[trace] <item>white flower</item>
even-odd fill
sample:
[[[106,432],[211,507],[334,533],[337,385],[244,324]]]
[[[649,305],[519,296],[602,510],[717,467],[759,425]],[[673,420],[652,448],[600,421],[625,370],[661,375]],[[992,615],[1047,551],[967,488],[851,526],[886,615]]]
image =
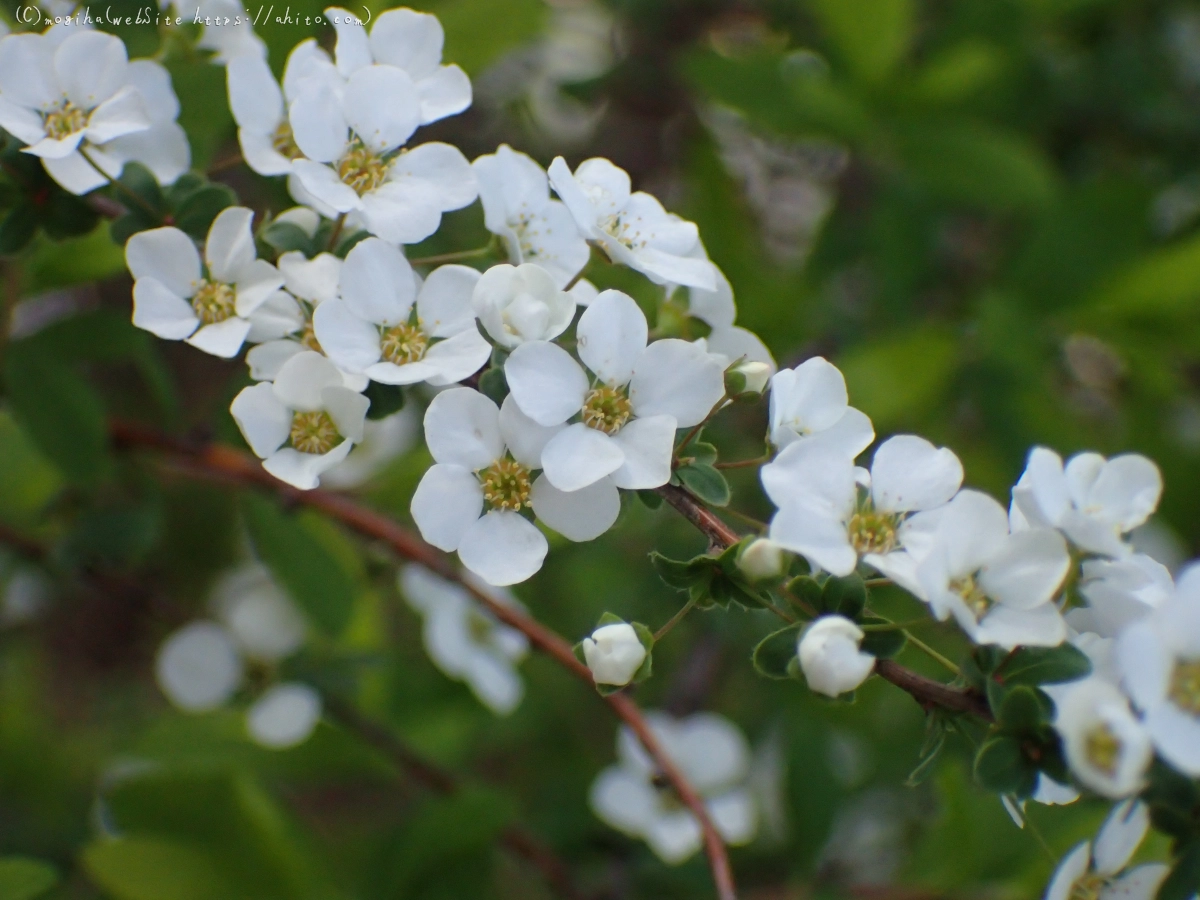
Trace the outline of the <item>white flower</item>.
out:
[[[1088,606],[1071,610],[1067,615],[1067,622],[1077,630],[1092,632],[1105,637],[1115,637],[1129,624],[1148,615],[1167,601],[1174,592],[1174,583],[1170,573],[1163,565],[1145,554],[1136,553],[1119,559],[1087,559],[1082,564],[1082,578],[1079,588]]]
[[[333,23],[337,32],[336,61],[338,72],[346,79],[372,62],[396,67],[406,72],[414,84],[418,97],[420,124],[428,124],[463,111],[470,106],[472,98],[470,80],[459,66],[440,64],[445,34],[436,16],[406,8],[390,9],[379,15],[372,26],[369,37],[360,20],[343,9],[332,7],[325,10],[326,19]]]
[[[477,329],[471,307],[471,294],[480,274],[467,266],[451,265],[436,268],[419,288],[416,275],[398,249],[377,238],[367,238],[352,248],[340,273],[340,297],[322,302],[313,313],[315,339],[333,362],[347,371],[366,374],[373,381],[388,384],[412,384],[423,381],[436,385],[449,385],[472,375],[488,361],[492,348]]]
[[[287,115],[287,104],[297,96],[306,78],[324,79],[331,85],[340,83],[340,78],[327,54],[310,38],[295,46],[289,55],[285,69],[282,88],[275,79],[266,60],[255,54],[243,54],[230,61],[226,68],[227,88],[231,112],[238,127],[238,137],[244,161],[253,171],[266,176],[287,175],[292,171],[292,161],[300,157]]]
[[[266,45],[254,31],[252,18],[238,0],[201,0],[198,4],[193,0],[187,3],[180,0],[175,5],[186,20],[195,21],[197,16],[205,28],[197,44],[198,48],[213,51],[213,62],[224,65],[244,55],[265,57],[267,53]]]
[[[394,244],[419,242],[437,230],[443,213],[469,205],[477,196],[477,186],[469,163],[458,149],[447,144],[433,142],[399,152],[421,122],[421,101],[411,76],[402,69],[391,65],[366,65],[354,71],[340,89],[319,78],[304,79],[288,110],[295,144],[304,156],[293,161],[292,168],[306,192],[336,213],[355,213],[372,234]]]
[[[572,173],[562,157],[556,157],[548,171],[549,180],[569,211],[584,238],[599,245],[613,262],[623,264],[641,272],[658,284],[673,283],[712,290],[716,288],[715,269],[708,260],[691,256],[699,239],[696,225],[668,214],[655,197],[643,192],[632,193],[628,174],[606,159],[595,158],[585,161]]]
[[[757,583],[772,581],[781,578],[787,568],[786,550],[767,538],[756,538],[738,555],[737,564],[739,571],[751,581]]]
[[[682,340],[668,339],[647,344],[648,328],[644,314],[630,296],[611,290],[601,293],[583,313],[577,326],[578,352],[594,378],[561,347],[544,341],[522,344],[505,361],[505,374],[515,402],[530,419],[546,427],[560,426],[578,416],[579,420],[563,428],[548,441],[540,459],[547,478],[560,490],[573,491],[593,485],[610,476],[617,488],[648,489],[664,485],[669,478],[676,429],[694,426],[703,420],[724,395],[723,370],[702,348]]]
[[[510,349],[529,341],[549,341],[565,331],[574,316],[576,305],[574,298],[561,290],[550,273],[538,265],[526,263],[518,266],[503,264],[491,267],[484,273],[475,287],[472,302],[474,311],[486,331],[499,346]]]
[[[206,240],[204,266],[192,239],[177,228],[166,227],[140,232],[129,239],[125,251],[127,265],[135,280],[133,291],[133,323],[166,340],[185,340],[205,352],[228,359],[237,354],[251,329],[249,316],[277,293],[284,279],[273,265],[257,258],[251,227],[252,211],[242,207],[232,207],[222,211],[212,223]]]
[[[726,718],[712,713],[699,713],[684,719],[675,719],[663,713],[654,711],[646,713],[647,724],[667,755],[704,800],[707,812],[724,840],[733,845],[749,843],[757,832],[758,818],[755,802],[748,784],[751,752],[740,730]],[[701,828],[690,810],[682,806],[634,734],[622,726],[617,740],[618,764],[603,770],[592,784],[589,801],[595,814],[609,825],[633,837],[644,839],[655,853],[668,864],[681,863],[701,848]]]
[[[247,730],[254,741],[269,749],[287,749],[308,740],[320,718],[322,706],[321,697],[316,690],[305,684],[289,682],[272,685],[248,709],[246,717]]]
[[[1159,754],[1174,767],[1192,777],[1200,776],[1200,565],[1192,564],[1179,575],[1175,596],[1150,615],[1131,624],[1117,637],[1116,656],[1124,685],[1135,705],[1142,711],[1144,724]]]
[[[1121,455],[1108,460],[1096,453],[1080,453],[1071,458],[1064,467],[1061,457],[1047,448],[1037,447],[1032,450],[1025,470],[1013,491],[1012,515],[1015,530],[1023,525],[1056,527],[1062,530],[1070,541],[1085,551],[1113,556],[1128,555],[1131,551],[1123,536],[1146,521],[1157,507],[1162,489],[1161,475],[1156,465],[1144,456],[1133,454]]]
[[[1146,770],[1152,760],[1152,747],[1146,731],[1132,713],[1127,699],[1116,686],[1100,677],[1092,676],[1074,683],[1056,688],[1053,695],[1056,710],[1055,727],[1062,737],[1064,752],[1070,771],[1080,783],[1102,795],[1112,798],[1127,797],[1142,790]]]
[[[975,643],[997,645],[1010,650],[1017,645],[1056,646],[1067,638],[1067,626],[1053,600],[1072,564],[1064,538],[1054,529],[1036,528],[1010,534],[1008,514],[996,500],[978,491],[961,490],[940,513],[931,548],[916,569],[923,595],[938,618],[944,620],[952,615]]]
[[[117,36],[86,29],[73,34],[58,43],[45,35],[31,33],[11,34],[0,40],[0,126],[26,145],[23,151],[41,158],[48,174],[67,190],[77,194],[87,193],[108,181],[86,157],[117,138],[150,129],[153,123],[144,97],[129,81],[129,66],[125,45]]]
[[[195,621],[174,632],[160,647],[156,660],[156,677],[161,689],[175,705],[188,712],[200,712],[218,708],[230,698],[241,683],[243,669],[242,660],[233,639],[221,626],[209,621]]]
[[[840,615],[825,615],[814,620],[805,628],[798,641],[798,659],[810,689],[833,698],[854,690],[868,678],[875,666],[875,657],[859,649],[865,634],[856,623]]]
[[[583,640],[582,645],[585,660],[596,684],[622,686],[629,683],[645,660],[647,653],[634,628],[628,623],[621,622],[604,625],[594,630],[591,636]]]
[[[410,606],[424,617],[423,638],[426,650],[437,667],[452,678],[466,682],[479,700],[499,715],[506,715],[516,709],[525,689],[515,666],[528,654],[528,641],[522,633],[502,624],[463,587],[440,578],[421,567],[410,564],[400,572],[399,585]],[[483,587],[497,602],[507,606],[519,606],[509,592]]]
[[[283,365],[273,383],[263,382],[244,388],[233,401],[230,410],[250,448],[264,461],[264,468],[277,478],[303,490],[316,488],[321,474],[344,460],[353,445],[362,440],[369,399],[346,387],[340,371],[323,356],[313,351],[305,351],[294,356]]]
[[[364,434],[362,442],[356,445],[346,459],[341,464],[325,473],[322,480],[327,486],[336,489],[356,488],[368,482],[379,474],[396,458],[407,452],[416,444],[419,422],[412,407],[407,406],[399,411],[381,419],[368,419],[364,424]]]
[[[848,393],[843,375],[836,367],[821,357],[813,357],[793,369],[783,369],[772,377],[769,402],[771,442],[782,449],[797,441],[818,442],[854,460],[875,438],[872,424],[866,415],[848,405]]]
[[[1143,803],[1129,800],[1115,806],[1094,841],[1085,841],[1075,847],[1062,859],[1047,889],[1044,900],[1070,900],[1084,897],[1099,900],[1152,900],[1169,870],[1166,865],[1155,863],[1129,868],[1129,863],[1144,838],[1149,826],[1149,814]]]
[[[546,173],[532,158],[502,144],[494,154],[480,156],[472,164],[477,179],[487,230],[503,238],[513,265],[534,262],[550,273],[558,288],[564,288],[588,262],[590,249],[576,227],[572,216],[560,201],[550,199]]]
[[[157,182],[163,185],[173,184],[190,166],[191,156],[187,135],[177,121],[180,105],[167,70],[160,63],[140,58],[128,64],[125,84],[136,89],[142,98],[150,124],[150,128],[117,137],[90,152],[94,162],[109,176],[119,177],[126,162],[138,162],[149,170]],[[67,188],[76,193],[84,193],[103,183],[91,167],[78,169],[79,183],[74,182]],[[92,186],[85,188],[84,177]]]
[[[860,558],[920,597],[915,568],[930,545],[939,509],[957,493],[963,476],[961,464],[953,452],[915,436],[903,435],[891,438],[877,449],[869,476],[870,489],[860,494],[856,478],[868,476],[843,452],[816,441],[796,441],[784,449],[775,460],[760,471],[764,490],[779,509],[771,521],[769,537],[785,548],[805,556],[813,566],[839,576],[851,574]]]
[[[211,593],[210,604],[216,617],[223,623],[244,656],[260,661],[275,662],[296,652],[303,644],[307,629],[304,619],[265,567],[255,562],[231,569],[217,581]]]
[[[426,443],[435,461],[420,482],[410,504],[412,515],[425,540],[448,553],[456,550],[463,564],[489,584],[500,586],[523,582],[539,570],[549,547],[544,535],[520,512],[529,507],[546,525],[574,541],[590,540],[609,530],[621,507],[617,490],[606,480],[589,489],[566,493],[556,489],[544,475],[535,477],[544,444],[555,431],[538,426],[521,413],[510,395],[499,410],[489,398],[469,388],[453,388],[438,394],[427,409],[424,422]]]

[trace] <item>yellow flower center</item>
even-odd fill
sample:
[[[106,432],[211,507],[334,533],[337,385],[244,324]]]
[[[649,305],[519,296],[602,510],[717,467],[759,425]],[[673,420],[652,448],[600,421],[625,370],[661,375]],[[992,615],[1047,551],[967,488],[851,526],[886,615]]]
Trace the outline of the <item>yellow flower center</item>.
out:
[[[197,317],[205,324],[212,324],[222,322],[236,315],[236,295],[233,287],[224,283],[202,280],[200,286],[191,299],[191,303]]]
[[[381,356],[396,365],[409,364],[420,360],[424,357],[428,347],[428,338],[416,325],[401,324],[381,330]]]
[[[632,251],[647,246],[647,241],[640,234],[621,214],[608,217],[600,223],[601,229],[607,233],[619,243]]]
[[[1069,900],[1098,900],[1102,891],[1108,884],[1108,879],[1096,873],[1088,872],[1082,876],[1072,885],[1068,896]]]
[[[272,136],[272,147],[280,154],[291,161],[302,157],[302,153],[295,142],[293,132],[289,122],[285,119],[277,127]]]
[[[497,510],[518,511],[529,504],[531,486],[530,469],[512,459],[501,459],[477,474],[483,488],[485,501],[490,509]]]
[[[300,343],[309,349],[322,353],[324,352],[320,344],[315,335],[315,331],[311,317],[308,317],[305,322],[299,338]]]
[[[1101,723],[1095,726],[1085,735],[1084,746],[1084,753],[1089,762],[1099,770],[1109,777],[1114,777],[1117,773],[1122,747],[1122,743],[1109,725]]]
[[[343,440],[335,424],[329,414],[323,410],[316,411],[298,411],[293,414],[290,436],[292,446],[300,452],[319,455],[329,452]]]
[[[973,574],[950,582],[950,590],[958,594],[977,618],[982,617],[992,607],[992,602],[978,585]]]
[[[602,386],[592,390],[586,397],[582,409],[583,423],[589,427],[611,435],[615,434],[628,422],[632,415],[632,405],[624,390],[618,387]]]
[[[851,542],[859,554],[885,554],[893,550],[898,545],[897,528],[898,524],[897,517],[892,514],[878,512],[868,505],[853,515],[848,524],[848,534]]]
[[[1200,716],[1200,660],[1178,661],[1172,673],[1169,689],[1169,696],[1173,703],[1182,709],[1196,716]]]
[[[45,114],[43,126],[47,135],[52,139],[61,140],[84,129],[87,124],[88,117],[86,112],[68,101],[64,101],[63,105],[57,109]]]
[[[337,171],[339,178],[361,196],[378,188],[385,181],[389,166],[386,161],[356,138],[352,143],[346,154],[337,162]]]

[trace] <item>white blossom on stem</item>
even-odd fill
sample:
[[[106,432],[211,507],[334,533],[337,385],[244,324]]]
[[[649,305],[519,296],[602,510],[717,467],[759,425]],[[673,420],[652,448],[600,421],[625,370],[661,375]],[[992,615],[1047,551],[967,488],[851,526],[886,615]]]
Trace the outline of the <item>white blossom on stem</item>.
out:
[[[572,296],[561,290],[550,273],[537,264],[524,263],[516,266],[504,264],[493,266],[483,273],[474,289],[472,304],[475,314],[488,335],[502,348],[512,349],[527,341],[548,341],[560,336],[572,322],[577,304]]]
[[[246,716],[247,731],[256,743],[269,749],[281,750],[299,745],[310,737],[320,719],[323,704],[319,693],[309,685],[296,682],[285,682],[272,685],[248,708]]]
[[[924,597],[939,620],[952,616],[974,642],[1011,649],[1017,645],[1056,646],[1068,637],[1066,623],[1053,602],[1072,564],[1064,538],[1052,528],[1035,528],[1010,534],[1008,513],[996,500],[978,491],[962,490],[941,512],[931,547],[916,572]]]
[[[572,281],[588,262],[590,249],[578,230],[570,213],[560,201],[550,199],[547,175],[536,160],[505,145],[501,145],[494,154],[481,156],[471,163],[476,176],[487,229],[503,239],[511,262],[515,265],[535,263],[547,271],[561,290]]]
[[[723,840],[736,846],[751,841],[758,829],[758,809],[749,784],[751,752],[743,734],[731,721],[712,713],[700,713],[679,720],[660,712],[647,712],[646,721],[667,756],[704,800],[705,808]],[[675,866],[696,853],[702,845],[702,830],[694,815],[680,802],[672,787],[662,778],[657,766],[628,727],[621,727],[617,742],[618,763],[600,772],[590,789],[590,803],[595,814],[609,825],[633,837],[643,839],[664,862]]]
[[[1088,552],[1120,557],[1133,552],[1123,537],[1147,520],[1157,507],[1162,489],[1161,473],[1153,462],[1142,455],[1127,454],[1107,459],[1095,453],[1078,453],[1064,464],[1059,455],[1043,447],[1036,447],[1031,451],[1026,468],[1013,491],[1012,517],[1015,530],[1026,525],[1060,528],[1073,544]]]
[[[843,375],[836,367],[821,357],[813,357],[793,369],[780,370],[771,380],[769,405],[770,441],[781,449],[797,441],[818,442],[852,459],[856,458],[876,437],[869,418],[860,411],[848,405],[848,393]]]
[[[530,419],[545,427],[563,427],[547,443],[540,459],[547,478],[562,491],[575,491],[601,482],[608,477],[620,489],[647,489],[660,486],[669,480],[676,429],[700,424],[724,395],[722,366],[697,345],[671,338],[647,344],[648,328],[644,314],[630,296],[611,289],[602,293],[583,313],[577,326],[578,352],[591,375],[560,346],[542,341],[522,344],[507,359],[504,370],[515,402]]]
[[[472,292],[480,278],[478,271],[462,265],[446,265],[434,270],[418,288],[418,279],[400,250],[376,237],[360,241],[348,254],[340,272],[338,297],[319,303],[313,314],[314,339],[333,362],[341,368],[384,384],[412,384],[423,381],[436,385],[449,385],[472,375],[487,362],[492,348],[476,327],[471,305]]]
[[[815,692],[834,698],[853,691],[869,677],[875,666],[875,657],[861,650],[860,645],[865,635],[859,626],[846,617],[838,615],[826,615],[817,618],[806,626],[798,641],[798,660],[809,688]]]
[[[766,493],[778,509],[771,522],[768,536],[785,548],[806,557],[813,566],[840,577],[851,573],[861,559],[918,596],[923,596],[915,569],[930,547],[940,509],[958,492],[964,472],[954,453],[913,435],[901,435],[890,439],[877,448],[869,475],[843,453],[819,442],[797,441],[785,448],[775,460],[762,468],[760,475]],[[860,491],[859,478],[870,483]]]
[[[0,40],[0,127],[28,146],[22,151],[40,157],[48,174],[66,190],[83,195],[107,183],[109,175],[119,174],[120,164],[115,173],[97,170],[98,158],[94,156],[115,139],[149,130],[154,124],[144,96],[131,82],[125,44],[116,36],[93,30],[81,30],[58,42],[48,35],[32,33],[10,34]]]
[[[191,153],[187,135],[177,121],[180,111],[180,104],[172,86],[171,78],[165,67],[152,60],[138,59],[130,62],[126,71],[126,85],[136,89],[142,98],[151,127],[117,137],[94,149],[90,155],[107,176],[118,177],[127,162],[136,162],[146,167],[160,185],[172,185],[191,165]]]
[[[165,227],[139,232],[128,240],[125,251],[127,265],[135,280],[133,291],[133,323],[167,340],[182,340],[208,353],[225,358],[236,356],[251,329],[250,316],[278,292],[284,279],[275,266],[258,258],[251,227],[252,211],[240,206],[224,209],[214,220],[207,236],[203,263],[192,239],[175,227]]]
[[[633,626],[624,622],[614,622],[598,628],[581,642],[586,663],[597,685],[627,686],[646,659],[647,652]]]
[[[1129,863],[1143,840],[1150,824],[1148,811],[1143,803],[1130,799],[1114,807],[1094,840],[1080,843],[1061,860],[1047,889],[1044,900],[1073,900],[1079,898],[1102,900],[1152,900],[1169,870],[1165,864],[1151,863],[1130,868]]]
[[[465,682],[480,701],[498,715],[508,715],[520,704],[525,688],[516,667],[528,653],[528,641],[522,633],[499,622],[493,614],[460,585],[444,580],[420,566],[411,565],[401,569],[398,586],[411,607],[423,616],[423,644],[435,665],[449,677]],[[501,605],[520,607],[511,593],[475,582]]]
[[[1079,590],[1088,605],[1070,610],[1067,614],[1067,622],[1078,631],[1095,633],[1105,637],[1115,637],[1129,624],[1148,615],[1161,606],[1174,594],[1175,586],[1171,574],[1163,565],[1145,554],[1136,553],[1119,559],[1094,558],[1082,561]]]
[[[548,171],[549,180],[571,214],[582,236],[601,247],[612,261],[640,271],[656,283],[693,286],[711,290],[716,288],[715,268],[708,260],[691,256],[699,239],[696,225],[668,214],[656,198],[645,192],[632,192],[629,174],[606,159],[596,158],[586,160],[572,173],[562,157],[556,157]]]
[[[230,410],[247,442],[270,474],[302,490],[316,488],[322,473],[344,460],[354,444],[362,440],[369,399],[346,386],[341,372],[322,355],[313,351],[305,351],[292,357],[281,368],[274,382],[262,382],[245,388],[235,397]]]
[[[1106,797],[1119,798],[1131,796],[1142,789],[1153,752],[1149,736],[1130,708],[1128,700],[1117,687],[1103,678],[1094,675],[1054,690],[1053,697],[1056,711],[1054,724],[1062,739],[1064,752],[1070,771],[1081,784]]]
[[[521,513],[528,508],[548,526],[573,541],[588,541],[609,530],[621,507],[616,489],[609,483],[569,493],[559,490],[535,470],[541,467],[542,448],[554,432],[529,420],[508,396],[501,409],[479,392],[463,387],[439,392],[427,409],[424,422],[426,443],[436,463],[425,473],[411,500],[411,513],[424,539],[445,552],[457,552],[463,564],[487,583],[501,587],[527,580],[539,570],[549,547],[543,533]]]

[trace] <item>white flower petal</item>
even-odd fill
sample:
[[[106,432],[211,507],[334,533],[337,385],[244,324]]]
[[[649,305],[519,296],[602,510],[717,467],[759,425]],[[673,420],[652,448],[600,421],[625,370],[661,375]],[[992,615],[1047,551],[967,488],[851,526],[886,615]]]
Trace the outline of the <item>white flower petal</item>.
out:
[[[67,191],[77,195],[84,195],[108,183],[108,179],[77,152],[59,159],[42,159],[43,165],[52,179]]]
[[[1048,603],[1032,609],[1016,609],[1001,605],[994,606],[983,618],[972,636],[977,643],[995,645],[1005,649],[1012,649],[1018,645],[1051,647],[1060,645],[1067,637],[1067,626],[1057,607]]]
[[[946,448],[937,448],[925,439],[910,435],[900,435],[887,440],[876,451],[871,470],[872,482],[871,489],[876,508],[888,512],[904,512],[930,509],[948,502],[961,486],[963,472],[961,464],[953,452]]]
[[[557,345],[546,341],[532,341],[519,345],[506,360],[504,368],[506,379],[515,401],[524,413],[540,425],[550,426],[561,424],[580,411],[589,387],[587,376],[577,362],[563,349]]]
[[[541,455],[541,464],[547,479],[561,491],[573,492],[592,485],[621,468],[625,461],[624,451],[614,438],[580,423],[575,423],[564,428],[545,445]]]
[[[624,462],[612,475],[613,482],[620,488],[631,490],[652,489],[666,484],[669,479],[675,434],[679,424],[670,415],[656,415],[636,418],[627,423],[612,439],[624,454]]]
[[[676,339],[666,339],[652,342],[638,359],[630,385],[630,399],[637,416],[670,415],[676,419],[678,428],[695,426],[705,418],[724,394],[723,367],[701,348],[689,342]]]
[[[1115,875],[1127,866],[1149,830],[1150,820],[1148,808],[1138,800],[1127,800],[1114,807],[1102,826],[1093,843],[1093,866],[1098,874],[1108,876]]]
[[[468,329],[460,332],[446,339],[432,344],[426,353],[423,361],[436,369],[435,373],[426,379],[431,384],[437,386],[449,385],[462,381],[481,369],[488,361],[492,351],[492,347],[473,325]]]
[[[405,70],[414,80],[433,74],[437,69],[442,57],[444,38],[442,26],[436,16],[403,8],[388,10],[380,15],[372,27],[369,40],[370,52],[376,62],[398,67]]]
[[[404,144],[420,124],[420,112],[416,88],[411,78],[402,69],[385,65],[370,65],[359,69],[351,75],[345,87],[343,97],[343,109],[346,121],[365,145],[378,153],[390,151]]]
[[[418,293],[416,303],[422,329],[433,338],[445,338],[467,330],[475,330],[475,316],[472,304],[472,293],[481,276],[477,269],[461,265],[444,265],[435,269],[427,276]]]
[[[278,269],[284,280],[284,285],[291,294],[317,305],[338,296],[339,280],[343,262],[331,253],[321,252],[309,261],[300,251],[290,251],[281,255],[277,262]]]
[[[779,507],[801,502],[826,510],[824,514],[845,522],[853,511],[856,495],[855,468],[851,459],[842,454],[815,443],[804,441],[790,445],[760,471],[760,478],[765,491],[774,504]]]
[[[172,293],[183,298],[191,297],[201,276],[201,259],[192,239],[179,229],[171,227],[165,227],[139,232],[132,236],[126,244],[125,253],[127,265],[135,280],[151,276]]]
[[[261,458],[267,458],[287,442],[292,424],[292,412],[276,397],[272,385],[264,382],[243,388],[235,398],[230,409],[231,414],[253,452]]]
[[[458,65],[446,65],[418,80],[416,85],[420,101],[421,124],[428,124],[461,112],[468,108],[472,101],[472,92],[470,79]]]
[[[228,284],[236,283],[241,272],[255,260],[256,252],[251,226],[253,211],[244,207],[230,207],[221,211],[214,220],[209,230],[205,247],[205,260],[213,280]]]
[[[113,96],[125,82],[128,62],[125,45],[118,37],[99,31],[84,31],[70,35],[60,44],[54,54],[54,67],[61,90],[71,102],[82,109],[91,110]]]
[[[495,713],[502,716],[509,715],[520,703],[524,694],[524,684],[511,662],[489,651],[476,651],[471,655],[464,677],[479,700]]]
[[[169,637],[160,648],[156,659],[155,672],[160,688],[174,704],[189,712],[202,712],[222,706],[237,689],[242,677],[242,663],[232,639],[224,629],[212,622],[196,621],[184,627]]]
[[[461,387],[444,391],[436,395],[425,412],[424,425],[427,446],[434,459],[439,463],[456,464],[472,471],[483,469],[502,457],[505,449],[499,426],[499,410],[492,400],[471,388]]]
[[[423,476],[412,498],[410,511],[424,540],[444,551],[451,552],[458,549],[467,530],[481,515],[483,508],[483,490],[472,472],[458,465],[434,464]]]
[[[1039,528],[1013,534],[1007,538],[1001,551],[984,565],[978,583],[988,596],[1013,609],[1031,609],[1049,601],[1057,592],[1072,565],[1065,541],[1057,531]]]
[[[142,277],[135,282],[133,292],[133,324],[167,340],[179,340],[190,336],[200,324],[190,303],[175,294],[153,277]]]
[[[501,406],[499,420],[500,430],[504,441],[514,459],[531,469],[542,469],[542,452],[547,443],[567,426],[542,426],[526,416],[520,409],[511,393],[504,400]]]
[[[311,490],[318,486],[321,475],[345,459],[353,445],[351,441],[345,440],[324,454],[320,455],[300,452],[288,446],[273,454],[263,462],[264,469],[276,478],[301,490]]]
[[[1162,491],[1162,478],[1158,467],[1150,460],[1143,456],[1135,454],[1126,454],[1109,459],[1089,491],[1089,505],[1099,507],[1103,517],[1117,525],[1121,532],[1127,532],[1144,523],[1157,508]]]
[[[381,325],[396,325],[407,321],[416,295],[416,284],[412,268],[401,252],[394,246],[378,238],[368,238],[355,245],[346,258],[341,270],[340,286],[342,298],[348,309],[361,319]]]
[[[1089,842],[1084,841],[1074,847],[1063,859],[1056,870],[1045,895],[1044,900],[1069,900],[1075,883],[1088,871],[1091,855],[1091,847]]]
[[[309,350],[295,355],[283,365],[273,385],[277,397],[285,404],[295,410],[315,411],[322,408],[322,394],[325,388],[343,386],[343,374],[322,354]]]
[[[228,359],[233,358],[240,350],[250,330],[250,322],[244,319],[233,317],[214,324],[203,325],[186,339],[187,343],[205,352],[218,357]]]
[[[593,782],[589,792],[589,803],[594,813],[608,825],[633,837],[640,838],[647,834],[658,814],[659,807],[657,795],[648,778],[643,777],[622,766],[610,766],[602,771]]]
[[[291,165],[291,175],[289,179],[289,190],[298,202],[313,205],[321,214],[335,216],[339,213],[345,213],[362,208],[363,202],[352,188],[341,181],[334,169],[329,166],[306,159],[297,159]]]
[[[323,82],[313,81],[305,84],[299,96],[290,101],[288,113],[295,143],[308,159],[320,163],[332,163],[341,157],[348,140],[348,126],[340,99],[332,86]]]
[[[573,492],[559,491],[544,474],[534,482],[531,492],[531,505],[536,515],[544,524],[571,540],[577,542],[593,540],[608,531],[615,522],[620,510],[619,491],[609,478],[603,478],[589,486]]]
[[[313,326],[316,339],[325,353],[338,367],[351,372],[362,372],[381,359],[380,338],[378,327],[354,314],[343,300],[335,299],[321,304],[313,313]]]
[[[25,108],[40,111],[48,110],[62,101],[62,91],[54,66],[54,55],[53,48],[43,35],[31,33],[6,35],[0,43],[0,92],[6,100]]]
[[[45,136],[42,117],[31,110],[13,102],[4,96],[0,96],[0,126],[15,137],[27,144],[34,144],[42,140]]]
[[[324,388],[322,394],[322,404],[342,436],[352,443],[360,443],[363,439],[366,415],[370,404],[369,399],[359,392],[343,385]]]
[[[1145,724],[1156,748],[1163,759],[1180,772],[1192,778],[1200,777],[1200,718],[1189,712],[1185,712],[1171,703],[1164,703],[1146,712]]]
[[[128,85],[106,100],[90,114],[85,131],[88,140],[94,144],[103,144],[119,137],[145,131],[151,127],[152,123],[146,104],[139,91]]]
[[[266,60],[255,55],[244,55],[231,60],[226,67],[227,89],[231,112],[235,121],[241,128],[250,129],[257,133],[270,135],[284,117],[284,101],[282,92],[272,73]]]
[[[634,368],[647,346],[648,327],[645,315],[633,299],[621,291],[607,290],[598,295],[580,317],[576,331],[578,340],[577,351],[584,364],[603,382],[610,385],[626,385],[633,376]]]
[[[469,162],[458,148],[446,143],[430,142],[418,146],[401,154],[394,162],[389,177],[395,183],[418,181],[433,189],[437,198],[439,212],[446,212],[467,206],[476,200],[478,192],[475,176]]]
[[[853,572],[857,562],[857,555],[849,540],[843,522],[829,514],[827,508],[814,507],[806,503],[790,503],[778,510],[770,523],[769,538],[787,549],[804,556],[815,566],[837,576],[844,576]]]
[[[373,62],[372,51],[367,34],[366,27],[358,17],[337,6],[325,9],[325,20],[334,25],[337,36],[335,55],[337,70],[342,77],[348,77],[361,68],[369,65]]]
[[[546,538],[534,525],[515,512],[490,511],[466,528],[458,547],[459,558],[465,566],[489,584],[496,586],[504,586],[522,582],[533,576],[541,567],[548,550]]]
[[[298,683],[282,683],[271,686],[247,711],[247,729],[251,736],[258,744],[271,749],[285,749],[301,744],[309,738],[320,718],[322,704],[320,696],[312,687]]]

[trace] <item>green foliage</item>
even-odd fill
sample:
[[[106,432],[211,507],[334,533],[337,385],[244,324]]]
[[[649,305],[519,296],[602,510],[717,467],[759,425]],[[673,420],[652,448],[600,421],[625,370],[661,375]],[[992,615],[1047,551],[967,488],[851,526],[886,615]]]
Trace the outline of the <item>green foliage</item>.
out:
[[[798,640],[804,624],[798,624],[785,627],[766,636],[755,646],[752,656],[752,663],[759,674],[772,679],[788,679],[798,676],[797,652]]]
[[[41,861],[28,858],[8,856],[0,858],[0,896],[7,900],[34,900],[49,891],[59,880],[58,875],[53,867]]]
[[[172,185],[163,190],[149,170],[137,163],[130,163],[125,168],[118,182],[121,189],[117,195],[128,211],[111,224],[112,240],[121,246],[136,232],[166,225],[177,227],[198,241],[203,242],[213,221],[222,210],[237,203],[237,196],[228,186],[211,182],[201,175],[187,172]]]
[[[341,633],[351,619],[357,591],[355,583],[342,564],[304,524],[280,510],[272,501],[246,493],[241,499],[243,516],[255,551],[314,625],[332,637]]]
[[[733,545],[717,555],[702,554],[686,561],[671,559],[656,551],[650,554],[651,562],[662,580],[669,586],[681,591],[687,591],[699,608],[728,607],[732,604],[748,608],[766,605],[770,602],[759,589],[749,583],[737,567],[737,559],[741,545]]]

